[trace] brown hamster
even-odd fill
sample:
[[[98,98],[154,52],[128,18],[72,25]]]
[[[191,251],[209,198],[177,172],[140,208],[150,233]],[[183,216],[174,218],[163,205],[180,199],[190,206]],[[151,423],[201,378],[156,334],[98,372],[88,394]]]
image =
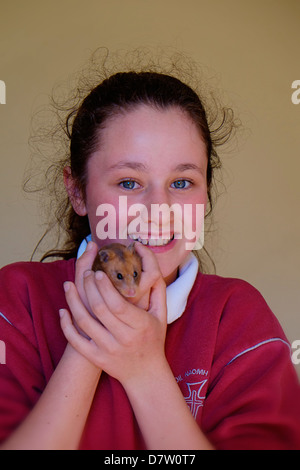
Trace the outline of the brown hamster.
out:
[[[101,248],[98,252],[93,264],[92,269],[94,271],[100,270],[105,272],[118,291],[125,297],[128,298],[135,297],[137,293],[142,270],[142,263],[141,258],[136,251],[133,244],[127,247],[119,243],[112,243]]]

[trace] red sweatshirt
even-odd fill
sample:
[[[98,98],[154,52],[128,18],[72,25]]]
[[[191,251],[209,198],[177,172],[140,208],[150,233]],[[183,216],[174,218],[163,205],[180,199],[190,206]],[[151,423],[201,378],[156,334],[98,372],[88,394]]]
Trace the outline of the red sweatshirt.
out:
[[[300,449],[300,387],[290,356],[290,348],[281,327],[262,297],[254,288],[244,281],[208,275],[199,274],[191,291],[184,315],[167,327],[166,354],[175,377],[185,399],[200,427],[217,449]],[[5,346],[6,364],[0,364],[0,442],[4,440],[25,417],[34,406],[47,384],[65,349],[66,341],[60,327],[58,309],[66,306],[62,282],[75,279],[75,259],[48,263],[16,263],[0,270],[0,340]],[[81,449],[144,449],[143,440],[129,402],[122,386],[118,381],[103,373],[98,386],[86,425],[81,445]],[[159,388],[160,376],[155,380]]]

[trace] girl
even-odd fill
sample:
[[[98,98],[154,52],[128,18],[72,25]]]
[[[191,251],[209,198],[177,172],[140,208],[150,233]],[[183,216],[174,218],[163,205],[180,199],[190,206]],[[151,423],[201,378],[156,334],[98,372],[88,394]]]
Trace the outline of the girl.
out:
[[[0,367],[0,439],[5,449],[300,449],[300,430],[299,385],[291,362],[289,345],[280,326],[259,293],[244,281],[200,273],[196,258],[187,247],[186,233],[177,236],[173,213],[169,212],[169,232],[165,232],[161,219],[154,219],[151,210],[154,204],[192,208],[190,222],[194,223],[197,204],[209,209],[213,171],[217,158],[213,136],[200,98],[191,88],[174,77],[154,72],[128,72],[114,74],[94,88],[81,104],[71,125],[72,112],[67,121],[70,138],[70,163],[64,169],[64,182],[72,206],[68,219],[69,241],[62,260],[46,263],[19,263],[2,268],[0,303],[1,338],[6,344],[6,364]],[[90,271],[98,248],[108,242],[99,234],[99,206],[108,204],[115,209],[116,234],[108,240],[128,245],[136,238],[135,246],[142,259],[143,270],[138,295],[130,302],[119,294],[104,273]],[[119,210],[120,196],[126,196],[129,209],[136,203],[143,207],[143,231],[131,231],[133,217],[128,208],[126,237],[120,237],[119,223],[123,215]]]

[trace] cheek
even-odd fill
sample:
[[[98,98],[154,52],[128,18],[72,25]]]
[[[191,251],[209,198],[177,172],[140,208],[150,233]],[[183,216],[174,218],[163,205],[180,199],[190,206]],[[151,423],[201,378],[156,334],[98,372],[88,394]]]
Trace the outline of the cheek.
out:
[[[114,199],[112,198],[106,193],[98,189],[96,184],[94,187],[89,187],[86,193],[86,207],[93,240],[101,247],[106,244],[110,243],[110,240],[114,240],[116,233],[116,223],[118,212],[117,205]]]
[[[109,243],[118,242],[125,244],[128,237],[127,230],[128,225],[133,218],[128,216],[127,204],[120,198],[108,193],[103,202],[103,196],[94,193],[93,195],[90,191],[87,201],[88,216],[93,240],[101,247]]]
[[[183,205],[182,210],[183,217],[182,224],[182,242],[184,242],[184,246],[186,251],[197,250],[202,249],[204,242],[204,224],[205,214],[207,202],[207,198],[206,193],[201,193],[203,194],[199,194],[197,198],[189,201],[189,203]]]
[[[199,203],[188,206],[190,205],[185,206],[184,210],[183,221],[184,229],[184,233],[191,231],[197,231],[199,228],[199,226],[202,226],[204,222],[205,209],[205,205],[200,203]]]
[[[207,203],[207,196],[205,192],[201,191],[197,196],[190,199],[185,203],[181,205],[182,217],[182,223],[183,237],[188,234],[192,231],[193,232],[198,231],[199,227],[203,225],[204,221],[204,217],[206,209]]]

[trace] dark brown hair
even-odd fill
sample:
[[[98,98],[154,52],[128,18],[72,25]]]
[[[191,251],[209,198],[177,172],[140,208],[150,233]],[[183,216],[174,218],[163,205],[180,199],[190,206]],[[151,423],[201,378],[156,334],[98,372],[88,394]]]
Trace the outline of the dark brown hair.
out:
[[[101,143],[101,130],[108,124],[109,120],[121,112],[127,111],[143,104],[153,106],[163,110],[172,107],[176,107],[182,110],[196,125],[206,145],[208,162],[207,171],[207,188],[210,213],[213,206],[212,189],[213,173],[216,168],[220,168],[221,164],[216,148],[227,140],[235,127],[231,109],[227,108],[220,109],[221,119],[215,129],[210,126],[205,108],[198,94],[188,85],[174,76],[161,72],[149,71],[130,71],[114,73],[103,80],[93,88],[79,104],[69,111],[65,120],[64,130],[69,142],[69,155],[61,161],[60,171],[64,163],[70,164],[72,175],[84,196],[87,182],[87,162],[92,153]],[[54,256],[66,259],[76,256],[78,248],[81,242],[90,232],[88,216],[78,216],[72,207],[69,200],[65,199],[64,203],[60,203],[57,219],[67,235],[62,249],[48,251],[41,260]]]

